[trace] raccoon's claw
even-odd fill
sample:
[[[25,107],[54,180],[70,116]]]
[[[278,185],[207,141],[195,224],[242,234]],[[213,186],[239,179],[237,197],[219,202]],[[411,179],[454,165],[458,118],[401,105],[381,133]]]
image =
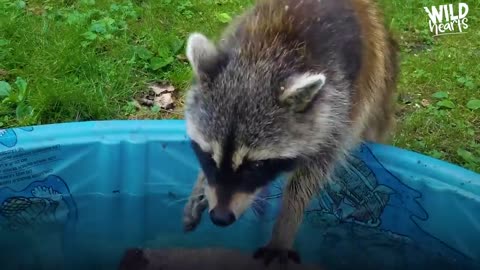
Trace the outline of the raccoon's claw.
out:
[[[193,231],[198,225],[200,223],[202,214],[204,210],[208,207],[208,203],[205,197],[203,196],[199,196],[194,198],[190,198],[184,209],[183,221],[184,229],[185,232]]]
[[[257,250],[253,255],[254,259],[262,259],[265,265],[267,266],[274,260],[272,259],[278,258],[280,264],[287,264],[289,259],[296,263],[300,265],[301,261],[300,257],[298,253],[292,250],[277,248],[263,247],[258,249]]]
[[[192,220],[184,220],[184,231],[187,232],[193,231],[198,225],[200,222],[200,220],[190,219]]]

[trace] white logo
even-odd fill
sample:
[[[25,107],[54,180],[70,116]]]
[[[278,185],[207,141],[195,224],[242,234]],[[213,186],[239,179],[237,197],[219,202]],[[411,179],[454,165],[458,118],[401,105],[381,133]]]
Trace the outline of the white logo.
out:
[[[459,3],[457,7],[452,4],[447,4],[436,6],[429,7],[424,7],[425,12],[428,14],[429,19],[429,27],[431,32],[436,36],[451,34],[457,34],[466,33],[462,31],[468,28],[468,20],[466,17],[468,13],[469,9],[468,5],[464,3]]]

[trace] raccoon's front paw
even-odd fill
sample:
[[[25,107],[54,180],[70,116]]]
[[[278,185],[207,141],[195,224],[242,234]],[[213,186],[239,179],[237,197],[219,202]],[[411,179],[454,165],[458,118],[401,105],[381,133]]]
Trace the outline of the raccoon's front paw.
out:
[[[194,230],[198,225],[200,223],[202,214],[208,206],[208,203],[204,195],[200,195],[195,197],[191,197],[187,203],[184,209],[183,222],[184,227],[184,231],[188,232]]]
[[[267,246],[257,249],[257,251],[253,254],[254,259],[259,259],[263,260],[264,263],[267,267],[274,259],[278,259],[280,264],[287,264],[289,260],[291,260],[298,264],[302,263],[301,262],[299,254],[296,251],[287,249],[280,248],[276,248]]]

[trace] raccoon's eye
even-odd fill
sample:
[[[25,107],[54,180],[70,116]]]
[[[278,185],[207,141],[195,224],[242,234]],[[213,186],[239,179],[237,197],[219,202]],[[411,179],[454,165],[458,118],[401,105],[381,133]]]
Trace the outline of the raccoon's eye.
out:
[[[258,169],[262,167],[265,163],[265,161],[256,161],[252,163],[251,167],[254,169]]]
[[[266,165],[266,161],[260,160],[257,161],[251,161],[245,164],[245,168],[250,171],[254,171],[258,170]]]

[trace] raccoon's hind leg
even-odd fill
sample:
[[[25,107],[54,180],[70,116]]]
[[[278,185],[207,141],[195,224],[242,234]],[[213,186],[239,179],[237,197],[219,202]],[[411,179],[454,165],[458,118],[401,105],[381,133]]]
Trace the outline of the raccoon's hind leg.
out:
[[[195,229],[198,225],[200,223],[202,214],[208,206],[208,202],[204,194],[204,187],[206,183],[206,179],[203,173],[204,172],[200,172],[189,199],[187,203],[184,208],[183,218],[184,230],[187,231],[191,231]]]

